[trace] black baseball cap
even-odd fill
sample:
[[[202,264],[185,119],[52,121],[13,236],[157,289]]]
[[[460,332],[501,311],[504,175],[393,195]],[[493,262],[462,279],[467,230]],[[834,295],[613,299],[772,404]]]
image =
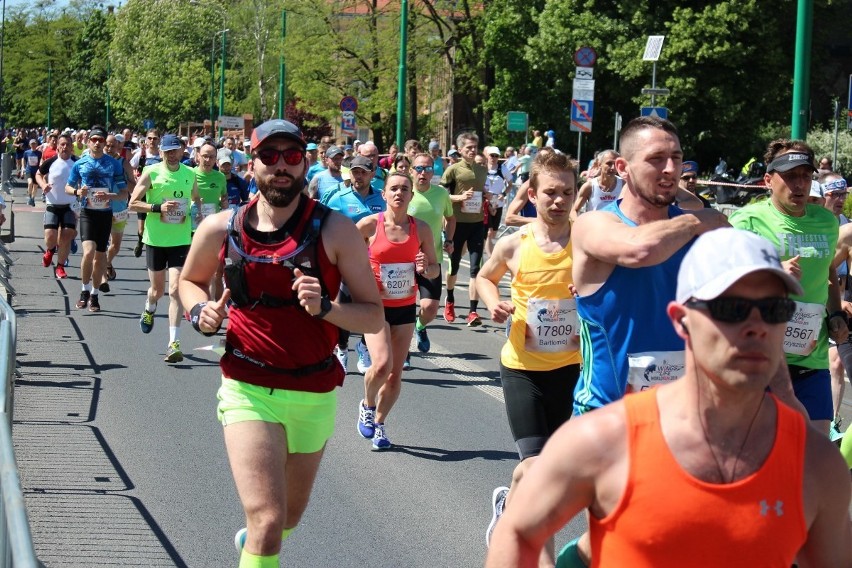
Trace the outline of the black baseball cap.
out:
[[[350,165],[350,169],[360,168],[372,172],[374,171],[374,167],[372,159],[364,156],[355,156],[351,161]]]
[[[251,137],[251,149],[255,150],[266,140],[272,138],[284,138],[292,140],[298,143],[304,151],[306,147],[306,142],[301,130],[294,124],[288,121],[281,119],[274,119],[265,122],[253,129]]]

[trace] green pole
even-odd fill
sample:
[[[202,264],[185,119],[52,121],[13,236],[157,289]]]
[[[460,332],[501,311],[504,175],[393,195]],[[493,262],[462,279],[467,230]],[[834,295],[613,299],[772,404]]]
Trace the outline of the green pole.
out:
[[[222,44],[221,46],[222,50],[221,59],[220,82],[219,105],[219,116],[224,116],[225,77],[226,55],[226,45],[227,47],[226,39],[228,30],[227,29],[222,32]],[[222,138],[223,129],[221,124],[218,129],[218,137]]]
[[[408,0],[401,0],[400,41],[399,69],[398,78],[397,122],[396,129],[396,142],[398,147],[402,148],[404,141],[403,125],[406,105],[407,49]]]
[[[793,88],[793,97],[791,135],[793,139],[806,139],[807,135],[809,100],[810,76],[813,17],[813,0],[798,0],[794,71]]]
[[[52,117],[52,63],[49,63],[48,72],[48,94],[47,117],[47,128],[49,131],[51,127]]]
[[[111,73],[111,65],[108,59],[107,70],[106,98],[106,116],[105,125],[108,131],[109,130],[110,120],[110,91],[109,84]]]
[[[286,10],[282,10],[281,22],[282,44],[279,66],[279,81],[278,104],[278,118],[284,119],[286,74],[284,52],[284,41],[286,38]]]
[[[216,120],[215,113],[215,44],[216,34],[214,34],[211,43],[211,56],[210,75],[211,79],[210,88],[210,103],[209,116],[211,124],[211,133]]]

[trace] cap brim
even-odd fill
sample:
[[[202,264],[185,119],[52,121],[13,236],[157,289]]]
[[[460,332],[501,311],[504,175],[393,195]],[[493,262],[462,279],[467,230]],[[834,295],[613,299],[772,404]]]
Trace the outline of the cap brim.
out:
[[[776,172],[784,173],[791,170],[801,166],[807,166],[813,171],[818,171],[816,167],[811,162],[805,161],[794,161],[790,162],[787,162],[773,168],[771,171]]]
[[[800,296],[804,294],[803,288],[797,279],[786,272],[782,269],[769,267],[765,265],[750,265],[739,267],[735,270],[728,271],[719,276],[707,283],[699,289],[692,293],[690,297],[700,300],[711,300],[717,298],[738,281],[744,277],[752,273],[762,271],[767,271],[781,278],[787,288],[789,293]],[[690,298],[678,298],[678,302],[683,303]]]

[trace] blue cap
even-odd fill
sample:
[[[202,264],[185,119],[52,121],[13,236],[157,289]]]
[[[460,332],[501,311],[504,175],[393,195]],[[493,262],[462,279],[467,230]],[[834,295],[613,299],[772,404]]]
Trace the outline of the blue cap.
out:
[[[685,174],[690,173],[698,174],[698,166],[697,162],[693,161],[684,161],[682,164],[682,173],[681,175]]]
[[[551,138],[554,137],[554,133],[555,134],[553,130],[549,130],[545,132],[546,136],[551,137]]]
[[[353,150],[353,146],[349,144],[347,144],[344,146],[344,150],[346,151],[350,151]]]
[[[316,143],[308,143],[306,146],[306,151],[314,151],[318,149],[318,147]]]
[[[162,138],[160,145],[160,149],[163,151],[168,151],[172,150],[181,149],[182,145],[181,141],[179,137],[173,134],[165,134]]]

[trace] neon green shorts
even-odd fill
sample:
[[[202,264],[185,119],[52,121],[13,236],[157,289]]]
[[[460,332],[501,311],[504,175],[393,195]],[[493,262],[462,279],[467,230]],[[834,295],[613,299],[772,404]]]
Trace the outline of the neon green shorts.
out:
[[[125,229],[127,224],[127,220],[117,222],[113,221],[111,228],[111,233],[123,233]]]
[[[286,432],[289,453],[313,453],[321,450],[334,431],[337,403],[337,389],[324,393],[319,393],[267,388],[223,377],[221,386],[217,394],[219,402],[217,408],[218,419],[224,426],[245,421],[259,421],[282,424]]]

